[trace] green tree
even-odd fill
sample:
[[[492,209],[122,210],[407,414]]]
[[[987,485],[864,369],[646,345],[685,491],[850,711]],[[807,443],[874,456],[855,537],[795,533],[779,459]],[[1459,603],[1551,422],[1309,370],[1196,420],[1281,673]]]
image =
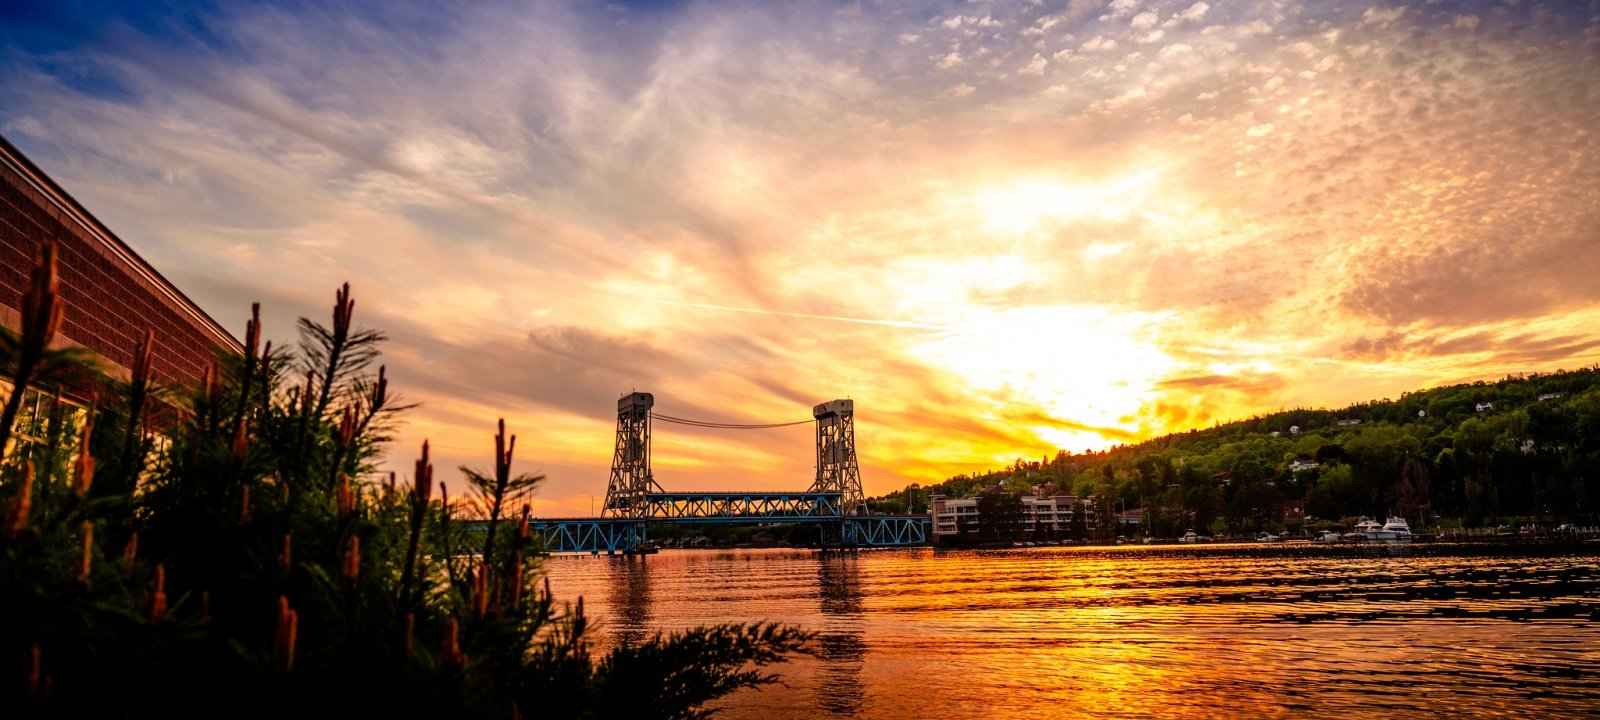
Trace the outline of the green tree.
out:
[[[1086,503],[1085,499],[1079,498],[1072,505],[1069,521],[1068,535],[1070,539],[1080,541],[1087,539],[1089,533]]]
[[[1004,542],[1014,540],[1024,529],[1024,505],[1020,496],[1013,493],[1001,491],[991,491],[979,494],[976,505],[978,529],[980,533],[994,541]]]
[[[1362,513],[1365,500],[1365,491],[1357,484],[1350,466],[1340,463],[1318,467],[1318,483],[1309,496],[1307,503],[1307,513],[1320,518],[1338,518]]]

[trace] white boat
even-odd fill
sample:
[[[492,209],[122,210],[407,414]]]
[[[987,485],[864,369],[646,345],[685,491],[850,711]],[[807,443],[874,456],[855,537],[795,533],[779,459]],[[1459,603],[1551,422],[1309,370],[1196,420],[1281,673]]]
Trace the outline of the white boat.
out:
[[[1332,531],[1324,531],[1314,539],[1319,543],[1341,543],[1342,537],[1340,533]]]
[[[1257,539],[1258,542],[1271,543],[1282,542],[1282,537],[1263,531]]]
[[[1199,537],[1193,530],[1189,530],[1182,536],[1178,540],[1179,543],[1195,543],[1199,542]]]
[[[1390,542],[1408,542],[1412,541],[1413,537],[1406,520],[1402,517],[1394,516],[1390,516],[1380,532],[1393,534],[1393,536]]]
[[[1357,522],[1352,531],[1343,534],[1342,540],[1349,542],[1365,542],[1371,540],[1378,540],[1377,536],[1382,526],[1370,518],[1363,517]]]
[[[1405,518],[1390,516],[1382,526],[1374,520],[1367,518],[1363,518],[1356,525],[1352,532],[1343,535],[1342,540],[1350,542],[1381,542],[1386,543],[1409,542],[1414,539]]]

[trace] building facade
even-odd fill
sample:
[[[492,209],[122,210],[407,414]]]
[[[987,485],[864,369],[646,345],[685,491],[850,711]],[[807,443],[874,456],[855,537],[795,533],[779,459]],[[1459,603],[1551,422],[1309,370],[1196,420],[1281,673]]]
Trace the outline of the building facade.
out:
[[[1072,531],[1072,516],[1076,509],[1084,514],[1085,530],[1092,533],[1100,529],[1092,497],[1080,499],[1070,494],[1046,494],[1048,490],[1038,489],[1034,494],[1021,496],[1023,512],[1020,535],[1024,537],[1064,537]],[[936,494],[931,497],[930,510],[934,540],[953,539],[960,536],[964,528],[968,533],[976,530],[980,518],[977,498],[950,498]]]
[[[126,380],[137,347],[148,332],[153,334],[151,370],[154,381],[169,385],[195,380],[214,360],[219,352],[242,352],[242,344],[172,284],[4,138],[0,136],[0,326],[19,331],[21,305],[31,269],[45,240],[56,243],[61,323],[55,346],[79,346],[92,352],[108,376]],[[24,441],[37,431],[35,425],[50,412],[59,390],[65,404],[75,405],[73,388],[50,388],[44,393],[31,389],[15,429]],[[0,378],[0,397],[10,394],[10,385]]]

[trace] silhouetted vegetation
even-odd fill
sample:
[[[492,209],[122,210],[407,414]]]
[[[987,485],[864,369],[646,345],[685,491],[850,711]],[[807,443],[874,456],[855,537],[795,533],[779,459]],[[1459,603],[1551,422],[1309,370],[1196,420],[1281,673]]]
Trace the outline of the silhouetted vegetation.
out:
[[[8,717],[701,717],[706,701],[775,680],[763,668],[807,647],[809,634],[787,626],[730,624],[659,637],[594,658],[582,598],[569,608],[541,582],[523,499],[542,478],[510,473],[516,439],[499,427],[492,471],[466,471],[470,500],[435,478],[424,443],[410,488],[372,467],[401,406],[377,363],[382,334],[355,328],[349,287],[339,290],[330,326],[304,319],[295,352],[260,347],[260,317],[249,320],[243,354],[224,353],[196,387],[157,388],[150,376],[151,338],[145,337],[127,380],[98,379],[99,400],[85,408],[41,395],[30,385],[46,374],[84,360],[48,350],[61,314],[55,302],[53,261],[47,249],[25,303],[21,334],[4,335],[0,360],[13,382],[0,433],[25,414],[30,432],[7,446],[0,475],[0,711]],[[36,409],[23,413],[25,393]]]
[[[1015,540],[1022,533],[1024,526],[1024,506],[1022,500],[1015,494],[998,490],[989,490],[979,494],[977,498],[977,531],[985,539],[1002,542]]]
[[[1143,510],[1142,528],[1157,535],[1180,535],[1186,528],[1246,534],[1264,529],[1299,531],[1309,524],[1341,525],[1358,516],[1406,515],[1416,529],[1444,523],[1484,526],[1521,522],[1549,525],[1565,522],[1593,524],[1600,520],[1588,483],[1600,472],[1600,369],[1587,368],[1443,387],[1333,410],[1295,409],[1175,434],[1101,452],[1071,454],[1065,451],[1033,461],[1020,459],[1004,469],[952,478],[937,485],[910,488],[873,501],[873,508],[907,508],[906,497],[935,493],[967,498],[995,490],[1024,494],[1043,484],[1050,490]]]

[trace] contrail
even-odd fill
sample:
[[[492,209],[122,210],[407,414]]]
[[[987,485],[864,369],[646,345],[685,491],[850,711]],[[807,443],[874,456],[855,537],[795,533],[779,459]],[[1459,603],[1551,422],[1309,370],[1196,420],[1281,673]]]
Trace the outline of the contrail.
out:
[[[913,329],[943,331],[949,329],[943,326],[912,322],[814,314],[777,311],[753,308],[726,306],[711,304],[661,300],[654,300],[655,303],[687,307],[745,313],[854,323]]]

